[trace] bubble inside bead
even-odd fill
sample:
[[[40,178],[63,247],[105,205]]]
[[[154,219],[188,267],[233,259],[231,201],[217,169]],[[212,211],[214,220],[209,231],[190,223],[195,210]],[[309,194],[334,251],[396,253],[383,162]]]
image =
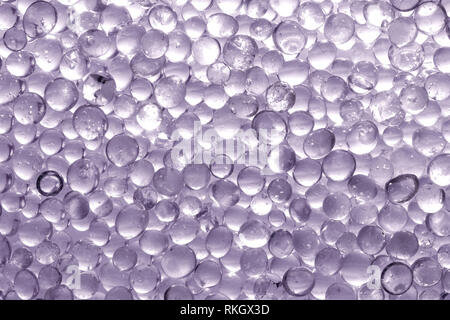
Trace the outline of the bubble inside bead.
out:
[[[395,295],[400,295],[404,293],[409,289],[413,282],[413,274],[410,268],[406,264],[399,262],[395,262],[386,266],[383,270],[381,274],[381,283],[384,289],[389,293]]]
[[[47,196],[53,196],[58,194],[62,189],[64,185],[64,181],[58,172],[50,170],[51,171],[46,171],[41,174],[37,179],[36,186],[38,190],[42,195]]]

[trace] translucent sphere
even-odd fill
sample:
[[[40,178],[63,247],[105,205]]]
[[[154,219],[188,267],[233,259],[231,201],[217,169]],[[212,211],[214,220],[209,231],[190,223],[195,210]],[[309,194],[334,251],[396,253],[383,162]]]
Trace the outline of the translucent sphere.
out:
[[[220,180],[211,185],[211,193],[214,200],[221,206],[226,207],[230,207],[235,205],[239,201],[240,197],[240,191],[238,187],[232,182],[223,180]]]
[[[328,300],[354,300],[356,299],[356,295],[354,291],[350,285],[343,283],[334,283],[328,287],[325,294],[325,299]]]
[[[257,53],[258,47],[255,41],[251,37],[243,35],[237,35],[228,39],[223,48],[223,57],[224,61],[230,68],[240,70],[245,70],[252,66],[254,60]]]
[[[344,193],[339,192],[330,194],[324,199],[322,208],[324,212],[330,219],[337,220],[342,220],[346,218],[349,212],[351,207],[350,200]]]
[[[349,253],[344,257],[340,271],[342,278],[349,284],[353,286],[360,286],[364,284],[368,281],[369,275],[367,271],[370,264],[370,256],[360,253]]]
[[[20,299],[25,300],[30,300],[37,296],[39,292],[39,283],[37,277],[31,271],[27,270],[21,270],[14,276],[14,288],[17,295]]]
[[[321,7],[318,3],[312,2],[305,2],[300,4],[298,12],[298,19],[300,26],[309,31],[316,30],[324,24],[325,20],[325,16]]]
[[[129,136],[125,135],[118,135],[109,140],[106,146],[106,155],[111,162],[115,165],[119,167],[127,166],[134,162],[138,156],[139,152],[139,146],[135,139]]]
[[[160,79],[155,86],[154,95],[158,104],[164,108],[172,108],[177,106],[183,102],[186,95],[186,87],[184,83],[177,77],[173,76]]]
[[[356,163],[353,155],[347,151],[341,150],[336,150],[331,152],[323,159],[322,166],[323,173],[330,179],[334,181],[344,181],[348,179],[352,176],[354,172],[356,167]]]
[[[307,199],[301,198],[297,198],[292,200],[289,206],[289,213],[291,217],[297,224],[304,225],[309,219],[312,211],[309,205],[306,200]]]
[[[442,72],[447,73],[450,71],[450,50],[447,48],[440,48],[435,51],[433,58],[433,61],[437,69]]]
[[[263,223],[257,220],[250,220],[242,225],[239,231],[239,237],[243,244],[248,247],[253,248],[259,248],[263,246],[268,243],[270,236],[269,230],[267,228]]]
[[[21,30],[16,27],[12,27],[5,32],[3,36],[3,42],[6,47],[10,50],[13,51],[19,51],[23,49],[27,44],[27,37],[26,33],[22,30]]]
[[[315,267],[321,274],[329,276],[337,273],[341,267],[342,263],[342,257],[341,253],[337,249],[330,247],[326,247],[318,252],[315,258]]]
[[[448,267],[450,264],[450,244],[443,244],[438,250],[437,255],[437,259],[440,265],[444,268],[448,268]]]
[[[252,128],[256,131],[258,135],[258,139],[263,142],[270,144],[273,146],[279,145],[282,141],[283,142],[287,134],[287,126],[285,121],[278,113],[271,111],[262,111],[256,115],[253,119],[252,124]]]
[[[388,203],[389,204],[384,205],[380,211],[378,217],[378,221],[380,226],[386,231],[391,233],[399,231],[403,229],[407,222],[408,218],[407,212],[402,206]]]
[[[40,122],[43,118],[46,112],[46,104],[42,98],[38,94],[32,93],[24,93],[15,100],[14,105],[14,115],[16,120],[20,123],[24,125],[35,124]]]
[[[162,57],[168,49],[169,45],[169,39],[167,35],[161,31],[157,30],[151,30],[141,37],[141,46],[144,53],[148,58],[155,59]]]
[[[442,154],[435,157],[429,164],[427,170],[430,178],[432,182],[439,186],[445,187],[450,185],[450,154]]]
[[[423,287],[427,287],[432,286],[438,283],[441,279],[442,273],[442,269],[438,261],[428,257],[424,257],[426,258],[421,258],[414,262],[414,263],[411,267],[413,274],[414,278],[414,282]]]
[[[346,141],[350,151],[355,154],[360,155],[369,153],[374,150],[378,143],[379,133],[376,125],[372,122],[367,120],[355,123],[347,134]]]
[[[196,62],[202,65],[208,66],[214,63],[218,59],[221,50],[219,42],[216,39],[206,36],[199,39],[193,43],[192,48],[192,55]]]
[[[284,53],[290,55],[297,55],[302,51],[305,46],[306,42],[306,37],[299,24],[291,20],[287,20],[280,23],[275,29],[272,35],[273,36],[273,40],[278,49]]]
[[[385,187],[388,198],[390,202],[397,203],[401,203],[406,202],[410,200],[414,197],[418,190],[419,186],[419,182],[416,176],[412,174],[403,174],[392,179],[387,182]]]
[[[347,15],[343,13],[334,14],[329,16],[326,21],[324,27],[324,34],[327,39],[331,42],[337,44],[344,43],[350,40],[355,32],[355,28],[354,21]]]
[[[77,191],[84,194],[87,194],[93,191],[97,186],[99,182],[100,174],[98,169],[94,162],[88,159],[81,159],[74,162],[69,168],[67,172],[67,182],[73,191]]]
[[[364,94],[374,89],[378,81],[378,72],[373,64],[369,62],[358,62],[353,68],[351,73],[348,78],[350,88],[355,92],[360,94]]]
[[[235,18],[227,14],[221,13],[216,13],[208,17],[207,22],[206,28],[210,35],[214,37],[223,38],[227,38],[235,35],[239,27],[238,23]]]
[[[286,111],[294,105],[295,101],[295,94],[293,89],[286,83],[280,82],[276,82],[269,87],[266,92],[265,95],[268,107],[271,110],[280,112],[281,111]]]
[[[414,19],[407,17],[401,17],[394,20],[389,24],[388,31],[389,40],[394,44],[399,47],[406,45],[412,42],[416,38],[417,34],[417,28]]]
[[[417,237],[413,233],[405,231],[396,232],[388,242],[386,246],[386,251],[391,257],[399,259],[403,259],[403,260],[411,258],[415,254],[416,254],[419,248]]]
[[[153,183],[155,190],[164,195],[168,196],[172,196],[178,194],[183,186],[182,183],[182,175],[178,170],[170,168],[160,168],[153,176]]]
[[[423,64],[425,56],[424,52],[424,48],[419,44],[413,42],[400,48],[394,45],[389,48],[388,55],[390,61],[392,65],[399,70],[408,72],[413,71],[419,68]]]
[[[148,267],[142,266],[133,269],[130,274],[130,284],[134,291],[140,294],[145,294],[151,292],[155,288],[159,281],[160,276],[158,271],[152,266]]]
[[[169,244],[169,237],[160,231],[152,230],[146,230],[142,235],[139,240],[139,246],[145,253],[150,255],[157,256],[164,252],[168,248]]]
[[[311,132],[314,126],[314,120],[312,116],[308,113],[304,111],[296,111],[289,115],[289,120],[288,118],[290,132],[298,136],[302,136],[306,135]]]
[[[322,175],[322,167],[319,161],[310,159],[304,159],[296,162],[296,164],[293,173],[294,180],[299,184],[307,187],[311,187],[319,181]]]
[[[427,157],[433,157],[437,155],[442,152],[445,147],[447,143],[441,133],[435,130],[427,128],[420,128],[413,132],[412,141],[414,149],[423,155]]]
[[[64,182],[62,178],[57,171],[50,170],[42,173],[37,179],[36,186],[38,190],[42,195],[47,196],[54,196],[58,194],[63,188]]]
[[[314,131],[313,131],[306,137],[303,145],[303,149],[305,153],[309,158],[314,159],[320,159],[324,157],[330,153],[333,148],[335,144],[335,138],[334,134],[330,131],[326,129],[319,129]]]
[[[79,96],[78,90],[76,86],[72,81],[62,78],[58,78],[47,84],[45,90],[44,97],[47,103],[50,108],[56,111],[65,111],[71,109],[75,105],[78,100]]]
[[[97,58],[102,56],[106,54],[110,50],[111,46],[111,40],[105,32],[101,30],[92,29],[85,32],[78,38],[78,42],[80,49],[82,53],[89,57],[93,57]]]
[[[434,35],[444,28],[446,15],[442,7],[435,3],[431,2],[427,2],[420,5],[415,9],[414,14],[414,19],[418,29],[424,33],[428,35]]]
[[[265,183],[265,178],[261,174],[260,169],[256,167],[247,167],[242,170],[239,173],[237,180],[238,185],[242,192],[246,194],[251,196],[255,195],[260,192],[263,188]]]
[[[164,273],[171,278],[183,278],[193,272],[196,265],[196,258],[194,253],[189,247],[185,246],[176,246],[171,247],[163,256],[161,262],[161,267]]]
[[[17,8],[12,5],[7,3],[3,3],[0,7],[0,21],[1,19],[0,28],[2,30],[6,30],[11,28],[15,25],[18,20],[18,12]]]
[[[222,276],[222,272],[220,266],[216,262],[209,260],[205,260],[198,264],[195,270],[194,278],[196,282],[199,286],[203,288],[207,288],[212,287],[216,285],[220,282]]]
[[[385,235],[382,229],[376,226],[364,226],[359,232],[357,237],[357,241],[358,245],[363,252],[369,255],[374,255],[380,252],[384,248],[385,244]]]
[[[410,268],[406,264],[399,262],[393,262],[385,267],[382,272],[381,277],[381,283],[383,287],[389,294],[396,295],[400,295],[406,292],[411,286],[413,282],[413,274]]]
[[[419,188],[415,199],[420,209],[426,213],[435,213],[439,211],[443,208],[444,204],[445,194],[443,190],[440,187],[433,184],[422,184]]]
[[[27,9],[23,17],[23,28],[28,37],[33,38],[43,37],[44,36],[53,30],[57,22],[57,11],[53,5],[45,1],[37,1],[30,5]]]
[[[103,111],[96,106],[86,105],[78,108],[74,113],[72,120],[73,127],[78,134],[84,139],[89,140],[95,140],[103,137],[108,129],[108,121]]]
[[[177,23],[177,15],[170,7],[162,5],[155,5],[150,11],[148,16],[148,20],[152,28],[168,33],[172,32],[175,28]]]
[[[240,258],[240,263],[241,269],[246,275],[251,276],[259,276],[263,274],[267,269],[268,259],[266,254],[264,250],[260,248],[252,248],[244,250]]]
[[[128,240],[135,238],[143,232],[147,226],[149,219],[148,213],[144,210],[135,205],[128,205],[123,208],[118,214],[115,221],[115,228],[118,234],[125,239]]]
[[[399,97],[401,106],[404,111],[413,115],[418,114],[424,110],[427,104],[428,100],[428,96],[427,92],[423,87],[412,84],[405,87],[402,90]]]
[[[286,290],[290,295],[297,296],[302,296],[306,295],[311,292],[315,284],[314,276],[307,268],[295,267],[297,268],[292,268],[286,271],[283,278],[283,285]]]
[[[72,49],[63,54],[59,68],[62,75],[65,78],[72,81],[79,80],[87,73],[88,69],[88,60],[78,49]]]

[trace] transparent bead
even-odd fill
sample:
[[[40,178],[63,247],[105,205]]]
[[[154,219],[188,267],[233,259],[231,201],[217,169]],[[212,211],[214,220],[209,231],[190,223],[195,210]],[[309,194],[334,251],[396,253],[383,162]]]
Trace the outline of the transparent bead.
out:
[[[323,160],[322,167],[323,172],[325,176],[334,181],[344,181],[351,177],[354,172],[356,167],[356,163],[353,155],[347,151],[341,150],[334,150],[327,155]]]
[[[278,49],[284,53],[290,55],[295,55],[301,52],[305,46],[306,42],[306,37],[299,24],[291,20],[287,20],[280,23],[275,29],[272,35],[273,36],[273,40]]]
[[[89,193],[94,190],[97,186],[99,182],[99,178],[100,174],[98,169],[94,162],[88,159],[81,159],[74,162],[69,168],[67,174],[67,181],[72,190],[85,194]]]
[[[303,296],[309,294],[313,288],[315,284],[315,280],[313,274],[309,270],[305,268],[298,267],[296,268],[291,268],[284,273],[283,281],[283,285],[286,290],[290,295],[297,296]]]
[[[32,93],[24,93],[14,101],[14,115],[16,120],[20,123],[24,125],[35,124],[40,122],[43,118],[46,112],[46,104],[44,100],[38,94]]]
[[[103,111],[99,108],[95,106],[87,105],[78,108],[75,112],[72,119],[73,127],[78,134],[84,139],[89,140],[95,140],[103,137],[108,129],[108,121]]]
[[[445,19],[446,15],[442,7],[435,3],[431,2],[427,2],[419,5],[414,12],[414,19],[418,29],[428,35],[434,35],[444,28],[445,24]]]
[[[324,27],[324,34],[327,39],[331,42],[337,44],[345,43],[351,39],[355,31],[354,21],[347,15],[343,13],[334,14],[329,16],[326,21]]]
[[[115,221],[115,228],[118,234],[122,237],[127,240],[135,238],[141,234],[145,229],[149,220],[148,213],[135,205],[128,205],[123,208],[118,214]]]
[[[414,278],[414,282],[423,287],[427,287],[432,286],[436,284],[441,280],[442,272],[441,267],[437,261],[428,257],[424,257],[426,258],[421,258],[414,262],[414,263],[411,267],[413,274]]]
[[[0,7],[0,21],[1,19],[0,28],[2,30],[6,30],[11,28],[15,25],[18,20],[18,11],[16,7],[12,5],[7,3],[3,3]]]
[[[22,30],[16,27],[12,27],[5,32],[3,36],[3,42],[6,47],[10,50],[13,51],[19,51],[23,49],[27,44],[27,37],[26,33]]]
[[[445,196],[444,189],[443,191],[440,187],[433,184],[422,184],[419,188],[415,199],[420,209],[426,213],[435,213],[439,211],[443,208]]]
[[[391,233],[402,230],[406,224],[408,218],[406,210],[402,206],[394,204],[389,204],[384,205],[380,211],[378,217],[378,221],[380,226],[387,232]]]
[[[151,30],[141,37],[141,46],[144,53],[148,58],[155,59],[159,58],[164,56],[164,55],[168,49],[169,45],[169,40],[167,35],[161,31],[157,30]]]
[[[148,20],[152,28],[168,33],[172,32],[175,28],[177,23],[177,15],[170,7],[162,5],[155,5],[150,11],[148,16]]]
[[[399,262],[393,262],[385,267],[381,275],[381,283],[383,287],[389,294],[396,295],[400,295],[406,292],[411,286],[413,282],[413,274],[410,268],[406,264]]]
[[[418,190],[419,186],[419,182],[416,176],[412,174],[403,174],[392,179],[387,182],[385,187],[387,194],[389,200],[394,203],[401,203],[406,202],[410,200],[414,197]]]
[[[427,128],[420,128],[413,132],[412,141],[414,149],[423,155],[427,157],[433,157],[437,155],[442,152],[446,145],[446,141],[440,132]]]
[[[278,112],[282,111],[286,111],[294,105],[295,101],[295,94],[293,89],[286,83],[280,82],[276,82],[269,87],[266,92],[265,95],[268,106],[269,109]]]
[[[50,170],[42,173],[37,179],[36,186],[38,190],[42,195],[47,196],[54,196],[58,194],[63,188],[64,182],[61,176],[56,171]]]
[[[427,104],[428,100],[428,96],[427,92],[423,87],[411,84],[402,89],[399,97],[401,106],[404,111],[413,115],[418,114],[424,110]]]
[[[399,48],[393,45],[389,48],[388,55],[390,61],[392,65],[399,70],[408,72],[413,71],[419,68],[423,64],[425,56],[424,49],[421,45],[414,42]]]
[[[193,272],[196,265],[196,258],[194,253],[189,247],[185,246],[179,246],[175,245],[170,248],[163,256],[161,262],[161,266],[162,270],[165,274],[171,278],[182,278]]]
[[[309,158],[314,159],[320,159],[328,155],[333,148],[335,144],[335,138],[334,134],[330,131],[326,129],[320,129],[313,131],[307,135],[304,142],[303,149],[305,153]]]
[[[237,35],[228,39],[223,48],[223,57],[224,61],[230,68],[240,70],[245,70],[252,66],[254,60],[257,53],[258,47],[255,41],[251,37],[243,35]]]
[[[300,4],[298,12],[298,17],[299,23],[304,29],[312,31],[312,30],[316,30],[324,24],[325,20],[325,16],[319,4],[314,2],[305,2]]]
[[[415,22],[412,18],[406,17],[401,17],[394,20],[389,24],[388,31],[389,40],[394,44],[399,47],[401,47],[410,43],[416,38],[418,31]]]
[[[400,232],[395,232],[391,239],[388,242],[386,246],[386,251],[391,257],[399,259],[405,260],[410,258],[416,254],[419,248],[417,237],[413,233],[405,231],[398,231]]]
[[[52,31],[55,26],[57,22],[57,11],[53,5],[47,2],[43,1],[37,1],[30,5],[27,9],[23,17],[23,27],[26,34],[31,38],[37,38],[42,37]]]

